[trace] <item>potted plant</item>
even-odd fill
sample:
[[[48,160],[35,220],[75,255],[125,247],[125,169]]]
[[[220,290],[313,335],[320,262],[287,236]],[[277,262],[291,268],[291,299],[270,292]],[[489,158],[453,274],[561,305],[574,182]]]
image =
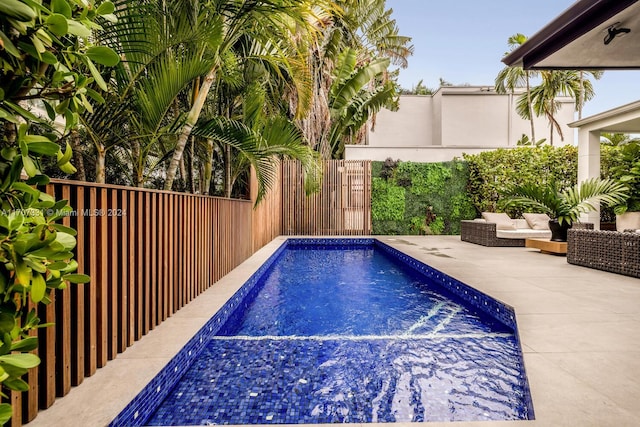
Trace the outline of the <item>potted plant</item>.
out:
[[[628,187],[628,196],[625,201],[614,206],[614,211],[616,215],[616,227],[618,231],[623,231],[626,229],[640,229],[640,143],[634,140],[619,147],[618,154],[614,160],[615,166],[610,168],[611,178]]]
[[[598,205],[609,206],[621,204],[627,199],[628,189],[625,185],[613,180],[593,178],[563,190],[559,190],[555,182],[540,185],[530,184],[514,187],[502,193],[505,198],[500,202],[505,208],[514,207],[546,213],[550,217],[549,226],[552,233],[551,241],[566,241],[567,231],[578,218],[580,214],[596,210]]]

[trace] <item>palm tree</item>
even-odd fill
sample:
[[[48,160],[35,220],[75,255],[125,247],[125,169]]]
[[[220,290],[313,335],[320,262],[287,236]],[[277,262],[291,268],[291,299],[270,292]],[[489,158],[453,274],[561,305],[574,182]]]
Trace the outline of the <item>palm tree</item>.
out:
[[[591,82],[585,78],[585,74],[590,74],[594,79],[599,80],[604,73],[604,71],[598,70],[591,70],[587,71],[583,70],[579,70],[579,94],[576,103],[578,114],[578,120],[582,119],[582,113],[585,102],[590,99],[594,96],[593,89]],[[591,98],[587,98],[589,87],[592,92]]]
[[[640,139],[636,138],[632,138],[629,134],[621,133],[614,133],[602,132],[600,135],[601,140],[601,144],[606,145],[615,146],[619,146],[624,145],[629,143],[633,143],[640,142]]]
[[[174,128],[181,118],[180,112],[176,108],[177,98],[196,79],[206,73],[209,67],[209,60],[188,46],[206,39],[206,31],[194,32],[190,13],[169,15],[163,10],[158,8],[155,2],[145,1],[137,2],[134,8],[128,0],[117,3],[116,12],[118,21],[106,26],[97,36],[99,42],[114,48],[123,59],[109,80],[110,90],[106,97],[107,102],[93,107],[94,113],[80,118],[96,151],[96,182],[105,182],[105,163],[107,152],[117,147],[126,149],[129,165],[134,170],[133,185],[142,186],[151,172],[161,164],[166,151],[160,145],[172,137]]]
[[[409,37],[400,36],[396,23],[392,18],[392,10],[386,8],[385,0],[362,0],[354,1],[340,0],[336,2],[341,8],[342,13],[334,13],[316,21],[323,37],[308,45],[313,92],[310,114],[298,121],[306,139],[325,158],[340,156],[341,148],[346,140],[362,140],[364,127],[381,107],[393,109],[397,104],[396,74],[388,72],[388,67],[392,64],[402,67],[407,66],[407,59],[413,52]],[[345,74],[340,71],[340,67],[345,67],[360,77],[351,81],[351,85],[358,84],[349,89],[349,99],[344,98],[347,93],[337,88],[348,89],[345,85]],[[380,60],[387,60],[387,65],[383,68],[378,66]],[[361,117],[347,124],[356,112]],[[339,94],[343,98],[338,100],[333,97]],[[375,68],[376,74],[370,73]]]
[[[536,71],[525,70],[521,67],[505,67],[499,73],[495,80],[495,89],[497,93],[505,94],[509,93],[513,94],[516,88],[522,87],[524,83],[526,91],[519,99],[526,100],[527,114],[519,114],[524,118],[530,120],[531,134],[531,142],[536,144],[534,119],[530,87],[531,78],[537,76]],[[511,51],[525,43],[528,38],[520,33],[518,33],[509,37],[508,42]]]
[[[171,189],[188,139],[199,118],[210,91],[220,70],[223,55],[237,42],[243,38],[251,38],[252,45],[268,49],[271,56],[262,58],[278,68],[280,64],[289,70],[289,74],[294,75],[297,61],[302,58],[302,53],[293,51],[295,35],[302,37],[314,37],[309,22],[317,13],[327,7],[327,3],[296,0],[247,0],[243,1],[229,0],[216,0],[202,5],[201,11],[209,22],[215,22],[214,31],[209,34],[207,45],[202,47],[204,51],[209,52],[214,59],[206,75],[201,79],[190,108],[180,129],[170,163],[166,172],[165,189]],[[302,83],[294,86],[296,90],[302,91],[306,89]],[[304,106],[301,102],[298,106],[301,115]],[[297,34],[292,33],[293,28]]]

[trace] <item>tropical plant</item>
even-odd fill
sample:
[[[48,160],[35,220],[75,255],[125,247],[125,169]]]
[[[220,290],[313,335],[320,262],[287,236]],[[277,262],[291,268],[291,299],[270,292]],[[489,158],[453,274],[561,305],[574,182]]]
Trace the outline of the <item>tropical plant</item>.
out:
[[[401,89],[401,94],[406,95],[433,95],[435,90],[424,85],[422,78],[417,84],[410,89]]]
[[[101,4],[63,0],[39,2],[11,0],[3,0],[0,16],[0,136],[2,143],[0,161],[0,383],[9,390],[26,391],[30,387],[20,377],[40,363],[39,357],[29,352],[38,348],[38,338],[32,335],[35,328],[44,327],[37,315],[37,303],[50,303],[52,291],[65,288],[67,282],[87,282],[88,276],[73,274],[77,266],[72,250],[75,246],[75,231],[56,222],[71,211],[66,200],[58,201],[35,187],[49,183],[49,178],[41,173],[42,164],[49,157],[56,157],[58,167],[71,174],[75,169],[70,163],[72,152],[68,144],[64,153],[60,148],[55,128],[50,122],[61,116],[65,121],[65,131],[69,132],[76,125],[78,115],[91,107],[89,100],[99,101],[103,99],[96,89],[106,89],[106,84],[95,64],[113,65],[120,60],[110,48],[91,45],[92,30],[100,27],[99,23],[114,19],[114,5],[108,1]],[[10,403],[1,403],[0,408],[0,423],[4,424],[11,418],[12,410]]]
[[[555,182],[551,182],[545,185],[531,184],[513,187],[501,193],[503,197],[501,204],[503,208],[518,207],[548,214],[552,220],[557,220],[560,225],[566,224],[570,225],[578,220],[579,215],[587,212],[597,210],[599,204],[605,206],[612,206],[623,202],[628,196],[628,188],[616,181],[605,179],[593,178],[565,189],[559,189]]]
[[[390,64],[405,67],[413,49],[409,38],[400,35],[391,9],[387,9],[385,0],[364,0],[358,1],[336,0],[341,12],[332,14],[316,22],[321,36],[308,45],[308,63],[312,79],[312,96],[309,114],[297,120],[309,144],[325,158],[340,157],[345,143],[359,143],[365,138],[367,122],[375,123],[375,113],[384,107],[393,110],[397,109],[398,99],[397,72],[388,71]],[[355,76],[346,76],[346,70],[351,70]],[[387,66],[379,67],[385,61]],[[370,74],[375,68],[376,74]]]
[[[519,98],[516,105],[516,110],[521,117],[530,118],[531,110],[535,116],[544,116],[549,120],[550,131],[549,144],[553,145],[554,130],[564,141],[564,136],[560,125],[555,116],[560,107],[557,101],[558,96],[568,96],[574,98],[576,109],[578,109],[587,101],[591,99],[595,96],[592,83],[577,71],[571,70],[540,70],[541,83],[530,89],[530,100],[532,108],[530,108],[528,103],[523,99]]]
[[[528,136],[526,134],[522,134],[521,138],[516,142],[517,147],[518,146],[532,146],[539,147],[545,143],[546,142],[546,138],[536,141],[530,140]]]
[[[632,141],[621,146],[616,150],[613,165],[610,169],[611,177],[627,187],[629,192],[628,197],[623,203],[617,204],[614,208],[614,212],[619,215],[629,211],[634,212],[640,211],[640,142],[636,141]]]
[[[640,138],[635,138],[628,134],[622,133],[618,133],[600,132],[600,141],[602,145],[615,146],[621,146],[630,143],[635,143],[640,142]]]
[[[390,82],[375,82],[375,78],[386,70],[390,63],[389,59],[384,58],[376,59],[365,65],[357,66],[357,51],[353,49],[347,49],[341,53],[336,61],[337,65],[333,75],[333,82],[330,89],[329,106],[331,114],[332,124],[329,139],[329,143],[333,157],[341,157],[347,139],[353,138],[358,130],[367,122],[372,115],[383,107],[395,93],[395,86]],[[375,90],[370,90],[371,84],[375,84]]]
[[[535,135],[535,128],[531,94],[531,79],[537,76],[537,72],[525,69],[521,67],[505,67],[499,73],[495,80],[495,88],[496,92],[501,94],[510,93],[514,93],[516,89],[525,85],[526,91],[520,97],[521,102],[526,102],[526,115],[519,111],[520,116],[530,121],[531,134],[530,141],[537,141]],[[527,37],[520,33],[508,37],[508,44],[511,50],[504,55],[506,55],[526,42]]]
[[[196,126],[210,91],[220,73],[224,55],[241,39],[250,39],[246,46],[255,48],[243,53],[249,55],[267,51],[266,55],[259,53],[264,64],[277,69],[283,67],[288,75],[295,75],[297,70],[303,68],[303,54],[295,51],[293,41],[298,37],[312,37],[314,31],[309,23],[318,15],[322,15],[326,2],[315,2],[295,0],[265,0],[253,1],[218,0],[201,4],[200,13],[206,14],[206,19],[214,24],[214,31],[209,33],[204,51],[209,52],[213,58],[208,71],[194,90],[194,95],[188,112],[184,118],[178,132],[174,150],[166,172],[165,189],[171,189],[185,148],[192,130]],[[298,100],[304,100],[309,97],[303,94],[309,89],[303,80],[294,80],[293,89],[299,93]],[[298,103],[296,116],[303,114],[308,103],[303,101]]]

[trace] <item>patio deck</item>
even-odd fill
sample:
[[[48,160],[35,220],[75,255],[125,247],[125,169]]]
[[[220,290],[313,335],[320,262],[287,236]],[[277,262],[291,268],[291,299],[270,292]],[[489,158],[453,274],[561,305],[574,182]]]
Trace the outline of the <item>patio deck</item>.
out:
[[[510,305],[515,308],[536,417],[535,421],[428,423],[435,427],[536,426],[640,426],[640,335],[640,280],[568,264],[565,258],[542,254],[535,248],[487,247],[461,242],[459,236],[411,236],[407,237],[377,237],[382,241]],[[224,302],[286,238],[279,237],[225,277],[210,289],[123,353],[50,408],[41,413],[29,426],[106,426]]]

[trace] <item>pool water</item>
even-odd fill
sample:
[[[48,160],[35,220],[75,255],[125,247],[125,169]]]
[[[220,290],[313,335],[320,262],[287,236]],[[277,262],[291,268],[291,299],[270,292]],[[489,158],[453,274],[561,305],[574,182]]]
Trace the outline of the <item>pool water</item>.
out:
[[[429,275],[398,259],[390,248],[377,242],[353,245],[337,245],[331,240],[306,244],[300,239],[297,244],[287,244],[213,336],[208,337],[191,366],[146,421],[147,425],[183,425],[364,422],[515,420],[534,418],[515,324],[491,313],[509,311],[506,307],[428,267]]]

